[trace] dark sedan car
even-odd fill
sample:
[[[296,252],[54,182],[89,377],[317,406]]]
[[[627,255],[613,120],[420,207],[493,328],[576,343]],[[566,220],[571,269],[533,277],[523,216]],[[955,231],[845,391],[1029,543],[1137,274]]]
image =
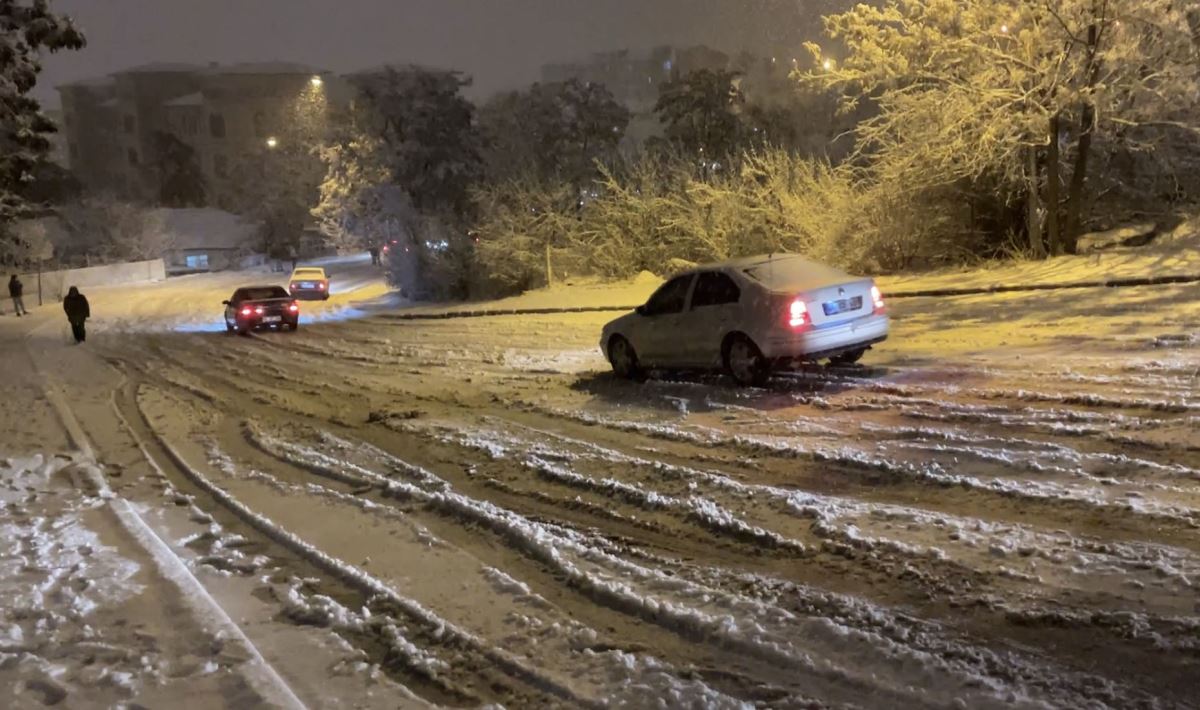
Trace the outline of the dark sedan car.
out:
[[[282,286],[257,286],[239,288],[229,300],[223,302],[225,306],[225,324],[229,332],[247,333],[252,330],[263,328],[287,328],[293,332],[299,328],[300,309],[298,303]]]

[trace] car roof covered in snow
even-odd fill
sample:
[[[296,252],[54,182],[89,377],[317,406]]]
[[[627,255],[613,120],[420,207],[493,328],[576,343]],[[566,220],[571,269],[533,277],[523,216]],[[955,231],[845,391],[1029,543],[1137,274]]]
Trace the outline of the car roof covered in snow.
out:
[[[740,272],[763,285],[768,291],[799,291],[824,287],[832,284],[843,283],[859,279],[843,271],[811,260],[799,255],[782,253],[738,258],[695,267],[686,273],[715,269],[726,269]]]

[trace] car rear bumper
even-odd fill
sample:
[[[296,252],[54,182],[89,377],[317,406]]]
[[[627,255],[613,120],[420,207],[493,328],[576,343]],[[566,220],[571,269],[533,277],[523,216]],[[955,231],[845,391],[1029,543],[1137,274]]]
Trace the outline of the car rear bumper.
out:
[[[298,298],[314,297],[319,298],[324,298],[328,296],[327,290],[312,288],[291,288],[290,293],[293,297]]]
[[[239,316],[234,323],[235,327],[242,330],[251,330],[263,328],[286,326],[292,326],[298,323],[299,316],[266,314],[262,316],[250,316],[252,317]],[[273,317],[280,319],[268,322],[267,319]]]
[[[770,359],[819,359],[866,347],[886,339],[889,332],[889,318],[883,314],[869,316],[831,326],[820,327],[799,333],[773,334],[760,345],[763,355]]]

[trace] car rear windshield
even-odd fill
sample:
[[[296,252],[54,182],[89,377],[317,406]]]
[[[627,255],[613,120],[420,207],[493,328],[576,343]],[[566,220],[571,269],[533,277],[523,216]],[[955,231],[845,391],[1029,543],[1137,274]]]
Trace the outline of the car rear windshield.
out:
[[[240,301],[248,301],[265,300],[277,298],[286,298],[290,296],[284,288],[276,286],[277,287],[266,287],[248,288],[239,290],[236,295],[235,300]]]
[[[323,277],[324,273],[323,269],[297,269],[292,275],[302,277]]]
[[[849,277],[843,271],[798,257],[790,257],[771,260],[744,269],[744,273],[770,289],[783,288],[816,280],[827,280]]]

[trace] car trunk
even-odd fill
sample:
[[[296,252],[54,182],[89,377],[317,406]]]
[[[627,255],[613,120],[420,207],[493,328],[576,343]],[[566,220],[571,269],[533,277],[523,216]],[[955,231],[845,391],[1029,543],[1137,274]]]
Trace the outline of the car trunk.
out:
[[[813,326],[817,328],[827,325],[831,325],[870,315],[874,312],[874,302],[871,292],[873,283],[870,279],[830,285],[807,292],[804,296]]]

